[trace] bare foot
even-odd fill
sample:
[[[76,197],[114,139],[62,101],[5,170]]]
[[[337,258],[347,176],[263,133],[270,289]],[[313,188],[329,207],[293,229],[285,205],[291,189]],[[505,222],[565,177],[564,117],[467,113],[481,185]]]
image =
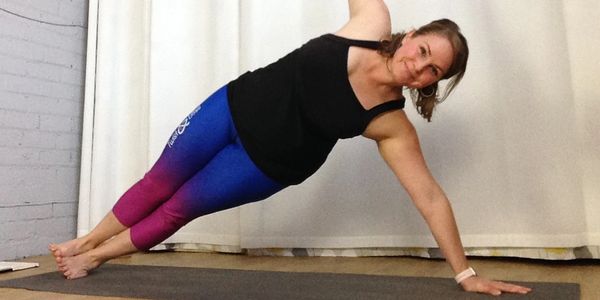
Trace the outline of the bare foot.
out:
[[[103,263],[95,259],[87,253],[84,253],[79,255],[66,257],[57,257],[57,263],[59,271],[62,272],[66,279],[76,279],[84,277],[88,275],[91,270],[95,269]]]
[[[48,248],[56,259],[60,257],[69,257],[78,255],[94,248],[94,246],[89,243],[82,238],[79,238],[58,244],[49,244]]]

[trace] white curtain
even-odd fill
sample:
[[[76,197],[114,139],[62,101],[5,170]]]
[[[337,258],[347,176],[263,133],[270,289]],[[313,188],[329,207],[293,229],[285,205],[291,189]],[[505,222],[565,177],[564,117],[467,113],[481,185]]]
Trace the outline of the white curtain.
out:
[[[420,119],[409,103],[405,109],[418,130],[427,162],[452,202],[466,247],[561,247],[600,246],[600,137],[600,90],[599,62],[600,44],[600,3],[593,1],[511,1],[431,0],[427,1],[388,1],[395,31],[415,28],[437,18],[450,18],[458,23],[469,41],[471,53],[466,77],[453,95],[437,109],[431,124]],[[266,65],[318,35],[337,30],[348,18],[347,1],[209,0],[205,1],[183,0],[92,0],[90,6],[90,27],[78,234],[86,234],[107,213],[119,196],[145,172],[158,157],[172,130],[205,97],[244,71]],[[302,185],[291,187],[265,201],[204,217],[190,223],[166,242],[171,243],[208,244],[236,248],[354,248],[377,247],[435,247],[429,231],[402,188],[378,156],[374,142],[360,137],[339,142],[323,167]]]

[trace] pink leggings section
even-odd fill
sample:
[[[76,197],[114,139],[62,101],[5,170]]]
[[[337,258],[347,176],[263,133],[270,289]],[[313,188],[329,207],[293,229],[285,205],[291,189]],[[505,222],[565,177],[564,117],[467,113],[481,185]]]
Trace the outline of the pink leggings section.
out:
[[[135,247],[140,250],[146,250],[165,240],[183,226],[197,217],[267,198],[285,187],[266,176],[252,161],[244,149],[237,135],[228,107],[226,86],[213,94],[186,118],[176,129],[155,165],[117,201],[112,211],[120,222],[131,229],[131,239]]]

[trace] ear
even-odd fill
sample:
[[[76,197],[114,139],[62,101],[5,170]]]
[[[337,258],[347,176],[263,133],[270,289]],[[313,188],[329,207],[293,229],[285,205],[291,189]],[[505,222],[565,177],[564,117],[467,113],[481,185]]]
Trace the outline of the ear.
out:
[[[414,30],[414,29],[410,31],[406,33],[407,34],[403,37],[402,42],[403,43],[408,39],[412,39],[414,34],[415,34],[416,30]]]

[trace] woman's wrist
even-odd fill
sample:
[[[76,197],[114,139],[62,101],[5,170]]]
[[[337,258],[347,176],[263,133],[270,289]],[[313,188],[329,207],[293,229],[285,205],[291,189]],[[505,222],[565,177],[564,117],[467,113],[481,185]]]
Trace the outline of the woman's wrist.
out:
[[[454,278],[457,284],[459,284],[466,279],[477,275],[473,268],[471,267],[469,267],[455,276]]]

